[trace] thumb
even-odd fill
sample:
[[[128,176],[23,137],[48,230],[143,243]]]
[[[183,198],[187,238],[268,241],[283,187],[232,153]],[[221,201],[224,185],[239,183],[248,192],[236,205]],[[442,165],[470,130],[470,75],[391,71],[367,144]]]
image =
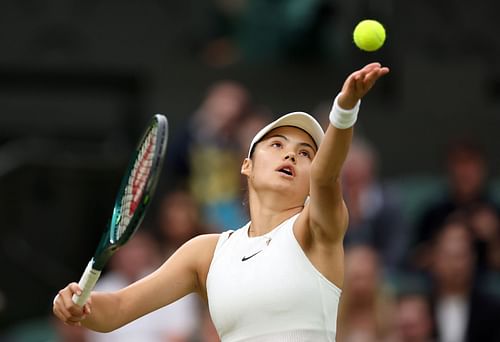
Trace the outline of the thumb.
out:
[[[79,296],[82,294],[82,290],[80,286],[76,283],[74,282],[69,285],[69,288],[72,294],[75,294]]]

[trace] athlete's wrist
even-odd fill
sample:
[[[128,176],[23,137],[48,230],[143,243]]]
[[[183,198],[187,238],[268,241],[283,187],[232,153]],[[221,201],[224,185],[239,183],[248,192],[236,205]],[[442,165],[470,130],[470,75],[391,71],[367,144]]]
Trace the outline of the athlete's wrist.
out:
[[[329,117],[330,123],[337,128],[342,129],[346,129],[352,127],[355,123],[357,119],[358,114],[361,100],[357,101],[354,106],[350,109],[346,109],[342,108],[339,104],[339,99],[343,93],[339,93],[334,100],[334,101]]]

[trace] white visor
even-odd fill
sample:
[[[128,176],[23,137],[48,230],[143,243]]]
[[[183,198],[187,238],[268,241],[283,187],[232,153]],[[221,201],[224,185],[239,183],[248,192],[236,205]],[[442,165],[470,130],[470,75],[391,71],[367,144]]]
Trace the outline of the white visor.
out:
[[[279,127],[288,126],[296,127],[301,129],[310,135],[315,143],[318,149],[320,145],[324,136],[324,132],[321,126],[314,117],[304,112],[293,112],[282,116],[276,120],[272,122],[260,130],[254,137],[250,145],[248,153],[248,159],[250,157],[255,145],[268,133],[272,130]]]

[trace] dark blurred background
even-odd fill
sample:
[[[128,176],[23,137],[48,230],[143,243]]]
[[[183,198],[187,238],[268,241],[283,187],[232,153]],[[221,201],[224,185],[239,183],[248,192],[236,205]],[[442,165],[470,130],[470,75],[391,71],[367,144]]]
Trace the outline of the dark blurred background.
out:
[[[390,0],[225,0],[143,1],[91,0],[5,0],[0,2],[0,257],[2,268],[0,279],[0,335],[28,321],[48,315],[54,294],[68,282],[78,280],[110,215],[113,199],[125,164],[143,128],[154,113],[164,113],[169,117],[172,146],[177,146],[174,138],[196,113],[213,85],[220,80],[231,80],[246,89],[256,112],[270,118],[290,111],[303,110],[314,114],[324,122],[332,101],[348,74],[369,62],[378,61],[392,70],[363,101],[357,132],[377,149],[377,177],[399,189],[401,209],[410,226],[416,226],[417,216],[439,186],[446,182],[446,155],[449,144],[457,139],[466,139],[479,146],[487,162],[487,179],[493,198],[500,199],[500,139],[500,45],[499,2],[492,0],[476,2],[454,0],[405,2]],[[363,53],[352,44],[352,31],[357,22],[366,18],[376,18],[386,26],[387,40],[383,48],[375,53]],[[168,173],[175,158],[169,158],[158,198],[176,186],[176,177]],[[153,227],[158,208],[153,208],[145,223]]]

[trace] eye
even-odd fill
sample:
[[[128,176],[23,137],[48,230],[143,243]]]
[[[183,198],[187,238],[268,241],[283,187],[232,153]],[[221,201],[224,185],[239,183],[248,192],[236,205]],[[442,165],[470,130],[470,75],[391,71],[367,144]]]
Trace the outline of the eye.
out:
[[[305,150],[303,150],[299,152],[299,155],[303,156],[310,159],[312,155],[309,151]]]
[[[271,145],[271,147],[275,147],[278,148],[282,147],[282,143],[278,142],[273,142]]]

